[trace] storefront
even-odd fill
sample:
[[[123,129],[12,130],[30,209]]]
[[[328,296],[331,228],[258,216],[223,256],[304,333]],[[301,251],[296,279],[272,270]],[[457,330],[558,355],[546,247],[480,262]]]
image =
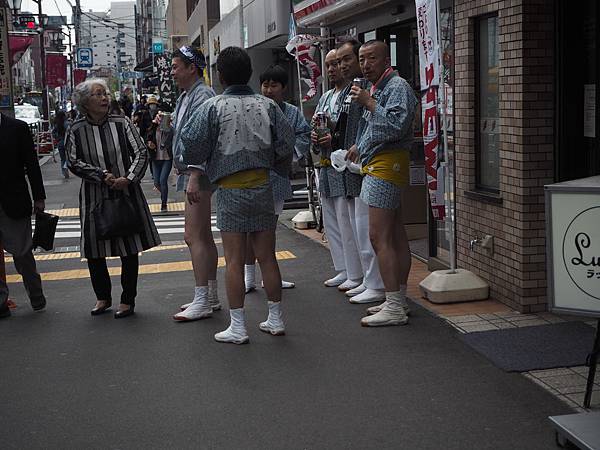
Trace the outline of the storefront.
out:
[[[315,1],[305,0],[295,2],[295,11],[299,27],[323,27],[328,35],[334,37],[330,45],[349,37],[357,38],[362,42],[374,39],[382,40],[389,44],[392,65],[409,83],[415,91],[416,96],[420,99],[419,59],[417,40],[417,27],[414,0],[394,1],[376,1],[356,0],[334,1]],[[431,270],[449,265],[448,252],[449,245],[445,221],[434,220],[430,212],[425,184],[424,155],[422,141],[422,125],[419,105],[414,127],[415,143],[411,157],[411,185],[407,190],[403,199],[405,224],[416,255],[427,261]],[[442,14],[441,19],[444,50],[445,80],[449,103],[448,113],[449,145],[453,145],[453,136],[452,95],[454,83],[453,27],[452,0],[441,2]]]

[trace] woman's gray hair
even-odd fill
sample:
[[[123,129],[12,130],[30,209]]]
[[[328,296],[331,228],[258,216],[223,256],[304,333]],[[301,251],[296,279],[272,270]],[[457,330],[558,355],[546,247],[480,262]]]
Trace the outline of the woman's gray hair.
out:
[[[87,105],[88,101],[92,94],[92,89],[94,85],[99,85],[103,87],[108,94],[110,94],[107,83],[104,79],[98,78],[90,78],[78,84],[75,88],[72,95],[72,101],[76,106],[78,110],[83,114],[87,114]]]

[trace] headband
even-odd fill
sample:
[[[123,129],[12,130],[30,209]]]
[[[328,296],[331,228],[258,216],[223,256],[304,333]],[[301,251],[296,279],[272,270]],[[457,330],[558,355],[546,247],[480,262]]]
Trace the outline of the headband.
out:
[[[200,69],[204,69],[206,66],[205,57],[200,53],[199,55],[193,48],[189,46],[182,46],[179,50],[188,60]]]

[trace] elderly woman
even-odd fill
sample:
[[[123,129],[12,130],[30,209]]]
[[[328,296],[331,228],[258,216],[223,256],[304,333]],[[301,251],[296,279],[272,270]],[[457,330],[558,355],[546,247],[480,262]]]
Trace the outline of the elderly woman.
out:
[[[95,315],[102,314],[112,306],[111,283],[105,257],[119,256],[122,262],[121,284],[123,289],[118,310],[114,313],[115,318],[124,318],[134,313],[139,263],[137,253],[160,244],[160,240],[139,182],[143,178],[148,162],[147,149],[134,126],[125,116],[108,115],[110,96],[105,81],[100,79],[89,79],[77,85],[72,98],[81,113],[70,128],[66,143],[66,150],[70,172],[82,179],[79,200],[82,235],[81,240],[81,256],[87,259],[92,285],[98,301],[90,314]],[[137,231],[121,233],[116,237],[107,238],[99,233],[99,217],[93,213],[105,200],[114,199],[120,196],[128,198],[136,212],[138,224]]]

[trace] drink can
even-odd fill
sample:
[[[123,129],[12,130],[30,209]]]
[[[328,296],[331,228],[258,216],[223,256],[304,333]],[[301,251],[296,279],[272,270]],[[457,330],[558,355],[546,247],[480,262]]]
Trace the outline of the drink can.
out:
[[[317,112],[316,115],[315,125],[317,129],[322,129],[327,128],[327,116],[325,112]]]
[[[366,89],[368,85],[368,80],[365,78],[354,78],[353,81],[353,85],[358,87],[361,89]]]
[[[162,131],[168,131],[170,128],[171,113],[162,113],[162,117],[161,121],[160,128]]]

